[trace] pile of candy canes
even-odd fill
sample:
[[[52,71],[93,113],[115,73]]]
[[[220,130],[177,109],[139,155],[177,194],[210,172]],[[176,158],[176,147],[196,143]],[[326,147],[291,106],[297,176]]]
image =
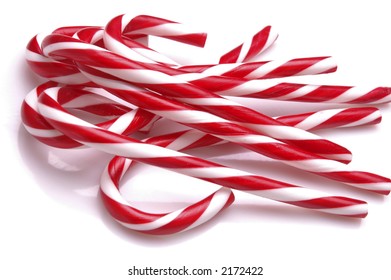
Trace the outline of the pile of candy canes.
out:
[[[364,90],[358,87],[302,84],[282,82],[274,78],[335,72],[337,66],[330,57],[299,58],[286,61],[263,61],[249,62],[273,44],[278,36],[270,26],[264,28],[247,41],[222,56],[218,64],[183,66],[147,46],[149,36],[157,36],[200,47],[204,46],[206,33],[189,30],[181,24],[169,20],[143,15],[132,18],[126,15],[114,17],[106,26],[73,26],[60,28],[47,35],[37,35],[28,42],[26,56],[28,64],[35,73],[48,80],[31,91],[24,100],[21,111],[24,126],[29,133],[41,142],[54,147],[66,149],[87,146],[114,155],[101,176],[100,192],[104,205],[113,218],[125,227],[148,234],[170,234],[184,231],[205,223],[232,204],[234,200],[233,189],[296,206],[340,216],[363,218],[367,215],[367,202],[349,197],[337,196],[228,167],[205,159],[186,154],[185,150],[230,142],[290,166],[358,188],[384,195],[390,193],[391,179],[368,172],[355,170],[347,165],[351,160],[351,153],[345,148],[313,133],[317,129],[354,126],[379,123],[382,117],[376,107],[348,107],[273,118],[242,105],[226,97],[235,96],[306,102],[326,102],[342,104],[372,104],[385,103],[391,101],[391,88],[380,87]],[[135,208],[121,194],[120,181],[135,162],[156,166],[220,185],[220,189],[190,206],[168,213],[149,213]],[[138,140],[129,136],[136,132],[148,132],[161,117],[189,127],[185,130]],[[70,112],[82,111],[105,120],[99,123],[91,123]]]

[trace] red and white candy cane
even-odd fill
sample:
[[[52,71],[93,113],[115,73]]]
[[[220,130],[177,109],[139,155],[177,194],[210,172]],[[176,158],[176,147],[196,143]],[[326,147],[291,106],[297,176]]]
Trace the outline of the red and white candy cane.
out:
[[[230,100],[225,99],[206,90],[201,87],[196,87],[176,76],[171,76],[166,73],[173,73],[169,68],[163,66],[159,67],[155,65],[138,62],[129,60],[124,57],[120,56],[115,63],[107,63],[104,68],[98,66],[99,70],[128,81],[132,83],[152,90],[176,99],[234,122],[237,122],[245,126],[249,126],[255,131],[302,148],[314,153],[321,154],[327,157],[336,158],[347,157],[343,160],[349,161],[349,151],[338,145],[313,134],[286,126],[279,122]],[[113,19],[106,25],[104,38],[105,44],[108,48],[115,52],[119,51],[121,53],[126,46],[123,42],[121,34],[122,25],[126,25],[121,15]],[[148,79],[141,78],[140,74],[148,72]],[[108,52],[102,53],[102,58]],[[94,63],[88,65],[94,67]],[[122,62],[118,61],[122,58]]]
[[[228,189],[222,188],[203,199],[189,206],[171,213],[163,214],[152,214],[141,211],[130,205],[122,196],[119,190],[119,181],[131,165],[129,159],[115,157],[104,172],[101,181],[102,198],[111,215],[122,224],[130,228],[152,234],[170,234],[189,229],[208,221],[232,203],[234,199],[233,193]],[[107,99],[92,95],[93,91],[82,90],[78,88],[66,87],[61,89],[56,93],[63,106],[79,109],[98,115],[107,116],[121,114],[123,109]],[[199,131],[183,131],[155,137],[145,141],[174,149],[180,150],[213,144],[213,137],[209,135],[202,136]],[[29,125],[34,124],[34,119],[43,120],[38,111],[31,114],[32,108],[37,108],[37,97],[46,89],[57,85],[53,83],[48,83],[28,95],[22,109],[22,115],[25,127],[34,136],[42,141],[43,133],[35,134],[38,130],[43,130],[36,128],[32,129]],[[135,130],[134,118],[128,118],[129,112],[119,117],[122,121],[117,120],[105,129],[119,133],[129,133],[129,127],[134,128],[130,132]],[[45,137],[50,138],[54,133],[47,133],[47,126]],[[48,143],[55,143],[55,147],[67,147],[50,141]],[[57,134],[53,139],[60,140]],[[71,95],[69,91],[75,91]],[[337,121],[335,125],[341,125]],[[297,119],[294,115],[290,117]],[[376,112],[375,108],[372,113]]]
[[[347,86],[325,85],[318,85],[291,83],[275,80],[252,80],[245,83],[239,83],[233,84],[229,87],[221,87],[216,84],[212,91],[224,96],[236,96],[290,101],[309,102],[316,102],[342,104],[379,104],[391,102],[391,87],[371,87]]]
[[[242,171],[233,169],[205,160],[169,149],[150,144],[148,140],[144,143],[126,136],[112,132],[89,123],[78,118],[64,110],[56,99],[61,88],[45,89],[38,99],[38,109],[41,115],[54,127],[69,137],[86,145],[108,153],[130,158],[145,163],[165,168],[177,172],[218,184],[223,186],[253,193],[268,198],[307,208],[315,209],[329,213],[357,217],[362,217],[366,215],[365,204],[361,201],[352,199],[337,197],[320,196],[321,192],[311,190],[269,179]],[[171,143],[172,149],[181,142],[176,140],[177,144]],[[306,199],[298,199],[298,197],[306,197]],[[190,137],[188,132],[186,137]]]
[[[94,82],[108,89],[114,94],[128,101],[153,113],[184,124],[229,141],[240,144],[244,147],[281,161],[292,166],[353,186],[373,191],[382,194],[388,194],[390,189],[390,179],[372,173],[352,170],[348,168],[343,164],[324,158],[290,146],[286,144],[265,136],[258,135],[252,131],[223,119],[170,100],[148,91],[142,91],[138,88],[134,89],[131,85],[115,80],[111,76],[81,64],[94,65],[95,68],[109,72],[114,72],[110,63],[130,71],[120,72],[126,74],[134,74],[130,77],[139,81],[135,84],[140,84],[140,80],[147,82],[148,78],[143,77],[146,73],[154,75],[155,79],[163,78],[148,70],[134,71],[130,69],[138,64],[95,46],[89,46],[74,39],[56,35],[50,35],[44,42],[44,51],[47,50],[47,55],[60,56],[77,61],[81,70]],[[170,77],[163,74],[164,79]],[[122,60],[121,64],[116,63]]]
[[[249,62],[245,63],[212,64],[208,65],[192,65],[180,67],[179,69],[192,73],[201,73],[205,76],[221,76],[239,78],[243,78],[251,80],[256,79],[263,79],[278,78],[292,76],[309,75],[331,73],[336,71],[337,67],[335,60],[331,57],[328,56],[324,57],[317,57],[299,58],[283,61],[276,60],[272,61]]]
[[[122,100],[115,97],[102,89],[87,87],[82,88],[78,87],[67,86],[61,88],[60,95],[58,95],[59,104],[67,109],[80,110],[98,116],[111,117],[111,119],[95,125],[117,133],[127,135],[137,131],[148,131],[158,117],[144,110],[140,109],[131,110],[132,105]],[[379,109],[372,107],[359,107],[357,108],[333,109],[276,117],[281,121],[289,125],[300,127],[307,130],[312,130],[329,128],[348,127],[376,124],[381,121],[381,115]],[[39,86],[33,90],[26,96],[21,109],[23,124],[28,132],[34,137],[48,145],[61,148],[70,148],[82,145],[65,136],[47,123],[37,110],[37,104],[39,95],[46,89],[59,86],[57,83],[49,82]],[[198,135],[192,138],[195,142],[182,142],[182,149],[186,149],[218,144],[228,142],[200,131],[193,131],[192,136]],[[159,146],[162,141],[174,141],[178,136],[177,132],[169,134],[154,137],[154,144],[158,143]],[[179,132],[180,136],[188,131]]]
[[[264,51],[271,46],[278,37],[278,35],[271,26],[267,26],[255,34],[255,35],[248,39],[243,43],[232,50],[221,56],[219,63],[229,63],[244,62],[249,60],[253,58],[257,55]]]

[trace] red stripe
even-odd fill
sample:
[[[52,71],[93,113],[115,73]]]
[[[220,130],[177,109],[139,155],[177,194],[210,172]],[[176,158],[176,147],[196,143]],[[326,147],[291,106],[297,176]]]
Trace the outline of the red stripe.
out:
[[[115,219],[124,223],[136,224],[140,224],[152,222],[157,219],[162,217],[166,214],[154,214],[141,211],[133,207],[119,203],[115,201],[108,196],[102,191],[100,191],[101,197],[104,204],[110,215],[114,217]]]
[[[306,200],[293,202],[289,202],[289,204],[292,204],[301,207],[303,207],[311,209],[329,209],[359,205],[364,205],[368,204],[364,201],[359,200],[345,197],[335,196],[330,196],[326,197],[318,198]]]
[[[27,62],[32,71],[33,71],[38,75],[49,79],[52,78],[66,76],[78,73],[80,73],[78,69],[75,66],[59,62],[39,62],[27,60]]]
[[[315,89],[309,93],[301,97],[298,97],[291,100],[296,101],[306,101],[315,102],[319,101],[319,102],[333,99],[339,96],[351,88],[352,87],[346,86],[333,86],[325,85],[319,87]]]
[[[369,103],[380,100],[385,97],[389,97],[391,94],[391,88],[387,87],[379,87],[362,96],[348,103],[361,104]]]
[[[134,33],[141,29],[148,28],[156,26],[167,23],[178,23],[176,22],[165,19],[146,15],[140,15],[133,18],[124,29],[123,32],[125,34],[130,32]]]
[[[159,167],[171,169],[186,168],[199,168],[220,167],[224,167],[216,163],[205,160],[204,159],[190,156],[178,156],[176,157],[167,157],[145,158],[139,158],[141,159],[136,158],[135,160],[148,164],[155,166],[159,166]]]
[[[212,199],[215,194],[213,194],[200,201],[188,207],[176,218],[171,222],[164,226],[154,230],[146,231],[142,231],[145,233],[157,235],[170,234],[182,231],[189,227],[198,220],[208,207]],[[219,212],[219,213],[229,206],[234,202],[234,196],[232,192],[229,198],[223,208]]]
[[[174,220],[163,226],[153,230],[142,231],[149,234],[159,235],[170,234],[182,231],[198,220],[208,207],[213,196],[213,194],[206,198],[184,209]]]
[[[257,33],[253,36],[251,45],[248,52],[245,57],[243,61],[246,61],[252,58],[258,54],[265,46],[268,40],[271,28],[271,26],[266,26],[266,27]]]
[[[173,35],[172,36],[168,35],[161,36],[161,37],[179,42],[195,46],[200,47],[204,47],[207,38],[207,34],[205,33],[193,33],[193,34]]]
[[[270,78],[275,78],[287,76],[293,76],[303,71],[317,63],[325,59],[330,58],[328,57],[314,57],[310,58],[305,58],[293,59],[273,70],[268,73],[261,78],[265,79]],[[331,68],[324,71],[327,73],[331,72],[331,70],[336,68]]]
[[[334,172],[323,172],[316,173],[322,175],[328,178],[330,178],[337,181],[349,183],[365,184],[376,183],[387,183],[391,185],[391,180],[388,178],[382,176],[367,172],[361,171],[336,171]]]
[[[239,57],[240,51],[243,45],[242,43],[241,45],[240,45],[222,56],[221,57],[219,61],[220,65],[222,63],[233,63],[237,62]]]
[[[349,108],[333,116],[316,127],[316,129],[332,127],[337,126],[341,126],[355,122],[360,120],[380,110],[376,109],[378,108],[370,107],[361,108]],[[371,124],[379,123],[381,120],[381,115],[380,117],[371,122]]]
[[[244,176],[227,177],[219,178],[201,178],[204,180],[233,189],[245,191],[268,190],[275,189],[297,187],[290,184],[260,176],[252,175],[246,175]]]

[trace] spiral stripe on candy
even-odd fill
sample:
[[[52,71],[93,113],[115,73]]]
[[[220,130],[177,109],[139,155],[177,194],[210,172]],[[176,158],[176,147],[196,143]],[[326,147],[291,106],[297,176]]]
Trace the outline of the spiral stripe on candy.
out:
[[[128,81],[141,87],[147,88],[196,107],[245,126],[251,125],[251,128],[259,133],[266,135],[302,148],[314,153],[321,154],[329,158],[337,159],[346,162],[350,161],[351,155],[347,149],[311,133],[301,130],[289,127],[271,118],[237,103],[223,98],[210,92],[205,90],[200,87],[195,87],[191,84],[180,79],[183,77],[171,76],[173,69],[167,67],[133,61],[121,56],[115,58],[107,52],[101,52],[102,55],[100,63],[92,62],[88,62],[88,65],[105,72],[109,74]],[[104,38],[106,46],[115,52],[118,52],[127,57],[132,57],[132,50],[127,48],[122,42],[121,32],[124,22],[121,17],[116,17],[106,25]],[[56,48],[49,42],[50,51],[65,53],[67,50]],[[61,41],[60,37],[54,40],[52,36],[53,44],[57,40]],[[114,58],[116,63],[104,62],[106,60],[113,62]],[[83,51],[80,47],[78,51]],[[73,48],[71,52],[76,52]],[[68,41],[64,38],[64,42]]]
[[[272,45],[275,41],[277,39],[278,35],[271,26],[267,26],[258,32],[251,38],[247,40],[242,44],[236,47],[232,50],[220,57],[219,63],[229,63],[244,62],[249,60],[264,51]]]
[[[353,127],[363,125],[375,124],[380,123],[381,119],[381,115],[379,110],[374,107],[358,107],[354,108],[332,109],[294,115],[288,116],[283,116],[276,118],[285,124],[301,128],[301,129],[310,130],[340,127]]]
[[[96,92],[92,92],[75,88],[64,87],[59,90],[58,96],[61,106],[68,106],[75,108],[75,103],[82,107],[81,109],[90,113],[108,116],[109,115],[121,115],[115,119],[96,124],[98,126],[120,134],[130,134],[136,131],[148,131],[153,124],[158,119],[155,115],[140,109],[130,110],[120,104],[104,104],[103,108],[100,101],[107,101],[107,99],[97,99]],[[61,148],[72,148],[79,147],[81,144],[63,134],[52,127],[38,111],[38,99],[44,90],[58,86],[52,82],[48,82],[32,90],[26,97],[22,104],[21,113],[23,124],[27,131],[38,140],[50,146]],[[80,96],[84,97],[85,95],[89,95],[88,104],[80,104]],[[94,101],[89,97],[94,93]],[[66,93],[71,90],[72,96]]]
[[[303,151],[268,137],[259,135],[249,130],[229,122],[216,116],[195,109],[174,101],[146,91],[142,91],[138,88],[134,89],[130,85],[123,82],[111,80],[107,75],[88,67],[80,66],[85,74],[96,83],[125,100],[158,115],[200,130],[225,140],[236,143],[246,148],[283,162],[289,165],[356,187],[361,188],[383,194],[388,194],[390,187],[390,179],[372,173],[352,170],[345,165],[340,163],[307,153]]]
[[[230,168],[202,159],[165,148],[142,142],[98,127],[84,121],[66,112],[56,100],[59,88],[51,88],[44,91],[40,96],[38,104],[39,111],[51,125],[72,139],[105,152],[133,159],[140,162],[157,166],[190,176],[218,184],[225,187],[237,189],[282,202],[302,207],[339,215],[355,217],[364,217],[366,213],[366,203],[359,200],[343,197],[329,196],[317,191],[307,189],[259,176],[246,172]]]
[[[190,28],[181,24],[177,22],[161,18],[145,15],[140,15],[126,21],[129,23],[126,26],[123,31],[124,35],[132,37],[137,36],[151,35],[169,39],[188,44],[200,47],[203,47],[205,43],[207,37],[206,33],[194,30],[190,30]],[[129,18],[129,15],[123,15],[124,17]]]
[[[286,77],[290,76],[309,75],[331,73],[336,71],[337,66],[333,58],[327,56],[325,57],[318,57],[298,58],[285,61],[268,61],[239,63],[218,64],[202,65],[193,65],[180,67],[179,69],[192,73],[202,73],[199,78],[210,76],[220,76],[250,79],[248,80],[257,79],[264,79]]]
[[[391,88],[387,87],[369,87],[369,88],[354,86],[317,85],[290,83],[273,80],[252,80],[245,83],[232,83],[232,85],[227,87],[220,87],[216,84],[213,90],[217,93],[224,96],[236,96],[280,100],[306,102],[315,102],[344,104],[376,104],[387,103],[391,101]]]

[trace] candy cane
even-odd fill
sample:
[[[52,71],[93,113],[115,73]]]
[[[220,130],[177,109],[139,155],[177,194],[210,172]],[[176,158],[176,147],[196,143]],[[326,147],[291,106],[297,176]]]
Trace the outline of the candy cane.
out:
[[[179,69],[191,73],[201,73],[200,78],[207,76],[222,76],[238,78],[243,78],[251,80],[254,79],[264,79],[285,77],[292,76],[309,75],[331,73],[336,71],[337,67],[336,63],[332,57],[326,56],[328,57],[318,57],[298,58],[285,61],[268,61],[239,63],[219,64],[201,65],[192,65],[180,67]]]
[[[221,56],[219,63],[231,63],[247,61],[269,48],[274,42],[277,39],[278,35],[271,26],[267,26],[255,34],[255,35],[248,39],[242,44],[238,46],[232,50]]]
[[[174,102],[157,95],[153,95],[149,92],[143,92],[138,89],[134,90],[128,85],[118,82],[114,84],[111,80],[106,80],[102,77],[96,76],[97,72],[95,70],[94,74],[88,73],[88,76],[95,82],[108,89],[113,93],[130,102],[138,105],[151,112],[172,120],[200,130],[231,142],[236,143],[244,147],[272,158],[277,159],[286,164],[353,186],[373,191],[378,193],[385,194],[389,194],[390,183],[389,179],[381,176],[366,172],[351,170],[346,165],[330,160],[312,155],[298,149],[290,147],[286,144],[265,136],[257,135],[248,130],[202,111],[198,111],[183,104]],[[81,67],[84,71],[92,71],[85,67]],[[117,85],[117,89],[109,88]]]
[[[81,110],[97,116],[115,117],[112,119],[96,125],[114,132],[126,135],[136,131],[148,131],[151,127],[158,117],[142,109],[138,109],[129,111],[132,105],[120,99],[101,89],[88,87],[78,88],[67,86],[60,89],[57,95],[62,107]],[[276,118],[288,125],[295,126],[308,130],[331,128],[360,126],[379,123],[381,119],[380,111],[376,108],[369,107],[356,108],[332,109],[293,115],[281,116]],[[39,86],[30,92],[26,97],[22,105],[22,116],[23,124],[29,133],[43,143],[56,147],[69,148],[81,145],[58,132],[49,124],[45,120],[37,110],[37,104],[39,95],[46,89],[58,86],[56,83],[49,82]],[[192,148],[228,142],[208,134],[197,131],[201,135],[196,137],[196,143],[183,143],[183,147]],[[164,139],[172,141],[178,137],[176,133],[159,136],[161,140],[155,140],[159,143]],[[66,143],[69,139],[70,143]]]
[[[318,153],[331,158],[340,158],[342,153],[348,157],[349,152],[344,148],[320,137],[313,134],[296,129],[289,128],[278,122],[266,116],[232,101],[223,98],[200,88],[195,87],[188,83],[183,81],[176,76],[170,76],[165,73],[156,70],[156,65],[146,64],[128,60],[120,56],[115,63],[101,65],[100,70],[143,87],[149,88],[160,93],[177,99],[183,102],[202,109],[229,120],[240,123],[245,126],[251,126],[251,129],[263,134],[300,147],[314,153]],[[124,54],[126,47],[122,42],[121,31],[124,23],[122,15],[110,21],[105,28],[104,40],[107,47],[112,50],[121,52]],[[141,72],[150,72],[148,80],[139,79]],[[157,69],[170,71],[167,67],[162,66]],[[125,53],[132,56],[131,48]],[[123,65],[118,61],[123,58]],[[108,53],[102,53],[102,57]],[[63,38],[65,43],[67,38]]]
[[[38,102],[38,110],[52,126],[71,138],[86,145],[108,153],[134,159],[140,162],[166,168],[173,171],[228,187],[248,192],[268,198],[290,204],[334,214],[355,217],[362,217],[366,216],[365,202],[349,198],[330,196],[325,196],[320,192],[307,189],[230,168],[202,159],[165,148],[141,142],[132,138],[97,127],[70,114],[62,108],[57,99],[59,88],[51,88],[45,90],[40,96]]]
[[[241,88],[237,95],[259,97],[265,96],[264,88],[253,79],[277,78],[288,75],[320,74],[335,71],[336,67],[327,67],[327,57],[299,59],[283,62],[278,61],[234,64],[189,66],[179,67],[153,50],[135,41],[154,35],[168,38],[179,33],[179,41],[192,41],[180,37],[189,35],[178,23],[148,16],[140,16],[133,21],[125,16],[119,16],[112,20],[103,31],[102,27],[84,26],[59,28],[42,43],[42,37],[36,36],[28,44],[27,59],[32,69],[42,76],[52,81],[77,85],[68,87],[51,82],[41,85],[27,96],[22,107],[22,119],[27,130],[39,140],[53,146],[68,148],[86,145],[120,156],[114,158],[102,175],[101,194],[107,208],[113,217],[124,226],[143,232],[154,234],[163,234],[179,232],[200,225],[215,216],[232,203],[234,198],[231,188],[238,189],[290,204],[351,217],[366,217],[366,203],[355,199],[327,195],[227,167],[175,151],[211,145],[229,141],[307,171],[361,188],[387,195],[390,190],[391,180],[375,174],[353,170],[342,164],[289,145],[296,141],[298,146],[303,145],[306,140],[302,131],[298,138],[290,139],[288,128],[283,132],[268,130],[275,139],[259,135],[260,126],[294,127],[306,130],[374,124],[382,120],[377,108],[350,108],[276,117],[277,121],[216,95],[212,92],[224,93],[233,89]],[[132,164],[130,158],[225,186],[201,201],[172,213],[154,214],[143,212],[129,205],[119,191],[119,181]],[[347,86],[342,94],[341,87],[288,84],[290,88],[299,87],[288,94],[277,93],[277,98],[303,98],[307,100],[324,100],[342,103],[388,102],[390,90],[385,87],[366,92]],[[200,130],[186,130],[146,139],[141,142],[125,136],[135,131],[148,131],[159,117],[164,117]],[[111,119],[92,125],[73,116],[64,110],[68,107]],[[334,145],[327,156],[348,162],[346,149],[320,138],[314,138],[320,143]],[[236,62],[248,60],[257,55],[252,48],[256,43],[245,44],[236,48],[240,50]],[[319,87],[307,95],[304,88]],[[239,113],[243,116],[230,116],[223,108],[233,113]],[[251,120],[252,114],[258,118],[257,123]],[[153,79],[145,78],[144,73],[149,73]],[[277,149],[270,152],[267,145]],[[282,83],[275,81],[280,89]],[[141,147],[148,149],[140,152]]]

